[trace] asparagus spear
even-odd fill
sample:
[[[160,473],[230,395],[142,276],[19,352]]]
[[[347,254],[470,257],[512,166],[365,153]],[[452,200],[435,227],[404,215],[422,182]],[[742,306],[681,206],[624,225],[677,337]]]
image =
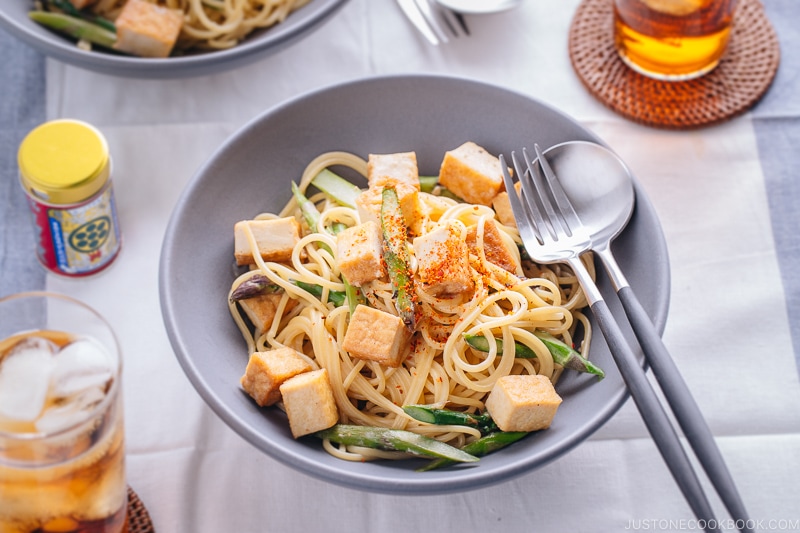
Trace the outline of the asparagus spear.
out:
[[[291,183],[291,190],[305,220],[312,232],[318,232],[317,228],[320,217],[320,214],[316,207],[299,189],[299,188],[293,180]]]
[[[321,299],[323,292],[323,287],[319,285],[294,280],[291,282],[315,296]],[[346,300],[346,294],[345,292],[329,290],[328,293],[328,300],[332,302],[337,307],[338,307],[344,304]]]
[[[77,8],[68,0],[47,0],[45,7],[51,5],[64,12],[65,14],[76,17],[81,17],[81,11]]]
[[[112,48],[117,41],[116,33],[109,30],[97,24],[92,23],[85,20],[60,13],[41,11],[31,11],[28,16],[36,22],[77,39],[83,39],[92,43],[108,48]]]
[[[393,187],[385,187],[382,193],[381,222],[383,237],[383,252],[390,278],[396,294],[395,304],[399,314],[408,329],[413,331],[416,327],[416,313],[415,294],[412,276],[408,265],[409,261],[407,246],[407,230],[400,207],[396,191]]]
[[[362,193],[361,189],[328,169],[324,169],[312,179],[311,184],[327,194],[336,202],[347,207],[356,208],[355,199]]]
[[[423,456],[444,459],[455,462],[477,462],[478,458],[466,452],[435,439],[404,430],[341,424],[337,424],[332,427],[315,433],[317,437],[341,444],[360,446],[388,451],[400,451]]]
[[[438,176],[419,176],[420,188],[421,192],[431,193],[435,187],[438,182]]]
[[[478,457],[482,457],[507,446],[519,440],[529,433],[525,432],[506,432],[498,431],[487,435],[462,447],[461,450],[474,456]],[[440,458],[432,461],[415,471],[421,472],[428,471],[454,464],[456,462],[446,459]]]
[[[233,291],[230,297],[231,302],[266,294],[283,292],[283,288],[276,284],[271,283],[267,277],[261,274],[256,274],[241,284]],[[323,292],[323,287],[319,285],[293,280],[292,283],[315,296],[321,299]],[[344,304],[346,297],[346,293],[339,291],[328,291],[328,300],[332,302],[338,307]]]
[[[495,431],[498,429],[492,418],[487,414],[475,414],[456,411],[445,409],[439,409],[421,405],[408,405],[403,407],[404,412],[413,418],[420,421],[440,425],[460,425],[474,427],[478,429],[483,433]]]
[[[80,18],[98,25],[112,32],[116,33],[116,25],[111,21],[103,17],[94,15],[80,10],[73,5],[69,0],[49,0],[45,3],[51,5],[61,11],[65,14],[73,17]]]
[[[254,297],[263,294],[278,293],[284,290],[278,285],[270,283],[267,277],[261,274],[256,274],[239,285],[232,293],[230,297],[231,302]]]
[[[584,372],[597,375],[600,380],[604,377],[604,371],[590,361],[586,359],[578,352],[552,335],[542,331],[535,331],[534,333],[547,347],[553,357],[554,361],[567,368],[580,372]]]
[[[432,193],[438,184],[439,186],[438,194],[441,196],[447,197],[462,203],[465,201],[454,194],[448,189],[440,185],[438,181],[438,176],[419,176],[420,190],[427,193]]]
[[[293,181],[291,184],[294,197],[311,231],[315,232],[320,231],[318,227],[320,218],[320,214],[315,205],[305,196],[300,191],[298,186]],[[359,302],[358,295],[356,289],[343,277],[343,282],[345,286],[345,292],[351,315],[354,311]],[[333,234],[337,234],[345,229],[347,225],[337,222],[332,225]],[[332,251],[328,245],[321,243],[321,247],[333,255]],[[336,304],[337,306],[342,304]]]
[[[485,352],[489,352],[489,341],[485,336],[479,335],[472,335],[464,334],[464,338],[468,345],[477,350]],[[515,342],[515,357],[529,359],[536,358],[536,353],[527,346],[519,342]],[[495,340],[498,352],[502,352],[504,345],[502,339],[495,338]]]
[[[336,222],[332,224],[332,228],[331,228],[334,235],[336,235],[348,227],[344,224],[340,222]]]
[[[596,365],[585,358],[578,352],[548,333],[535,330],[534,334],[543,342],[550,352],[555,362],[567,368],[581,372],[597,375],[600,380],[604,377],[604,371]],[[468,335],[464,334],[464,338],[469,345],[477,350],[487,352],[489,351],[489,340],[483,335]],[[522,343],[515,342],[515,356],[519,358],[536,358],[535,352]],[[503,350],[503,340],[495,339],[498,353]]]

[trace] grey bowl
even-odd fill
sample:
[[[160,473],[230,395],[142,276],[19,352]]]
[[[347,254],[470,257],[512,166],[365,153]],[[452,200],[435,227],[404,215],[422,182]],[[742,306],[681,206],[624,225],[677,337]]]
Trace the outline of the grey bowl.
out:
[[[554,460],[587,438],[616,412],[628,395],[601,335],[593,336],[592,358],[608,371],[605,380],[566,372],[556,387],[564,399],[552,427],[481,460],[477,465],[422,473],[413,472],[419,461],[351,463],[328,456],[316,438],[292,439],[285,416],[277,409],[260,409],[237,385],[247,362],[246,346],[225,305],[233,275],[233,223],[263,211],[278,211],[290,197],[290,180],[297,180],[305,165],[323,151],[342,150],[359,154],[416,151],[421,173],[435,174],[444,152],[470,139],[499,155],[537,142],[544,147],[574,139],[600,142],[596,136],[562,113],[524,95],[479,82],[455,78],[419,75],[372,78],[338,85],[295,98],[260,115],[225,142],[191,180],[175,207],[164,238],[160,266],[160,296],[164,322],[177,358],[199,394],[228,425],[258,449],[308,475],[353,488],[374,492],[418,495],[469,490],[507,480]],[[663,330],[668,306],[670,276],[665,242],[654,210],[637,181],[637,206],[630,223],[614,244],[614,251],[629,281],[659,329]],[[616,316],[624,316],[608,279],[600,273],[599,284]],[[631,330],[623,324],[623,331],[635,343]]]
[[[66,37],[47,29],[31,20],[28,15],[32,5],[31,1],[7,0],[0,5],[0,27],[42,53],[66,63],[90,70],[124,77],[160,79],[199,76],[223,71],[247,64],[269,54],[277,52],[290,45],[312,32],[341,8],[348,0],[315,0],[293,13],[283,22],[272,27],[257,31],[240,44],[230,49],[192,54],[178,57],[160,58],[143,58],[99,51],[83,51]]]

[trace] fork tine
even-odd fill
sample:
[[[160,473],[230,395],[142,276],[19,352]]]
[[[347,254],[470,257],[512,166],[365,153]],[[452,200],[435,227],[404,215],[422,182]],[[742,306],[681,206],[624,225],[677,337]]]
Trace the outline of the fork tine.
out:
[[[435,36],[442,43],[447,43],[453,38],[468,36],[470,32],[462,15],[440,5],[434,0],[413,0],[416,7]]]
[[[548,231],[541,211],[536,201],[536,192],[530,185],[525,178],[526,174],[525,168],[521,165],[517,158],[517,154],[512,151],[512,160],[515,172],[518,178],[520,187],[519,192],[520,203],[529,223],[533,230],[539,243],[543,245],[551,235]]]
[[[539,199],[542,206],[546,214],[544,218],[554,238],[558,240],[560,234],[567,234],[571,235],[563,220],[558,216],[553,206],[552,197],[552,192],[548,182],[543,180],[539,172],[535,170],[533,159],[529,157],[527,150],[523,147],[523,154],[530,178],[530,184],[536,192],[535,194]]]
[[[439,10],[445,22],[450,29],[452,34],[458,37],[462,33],[467,36],[470,36],[470,31],[462,14],[440,6]]]
[[[504,156],[500,154],[499,159],[505,185],[508,195],[514,217],[517,223],[517,228],[520,234],[523,244],[527,242],[537,242],[541,243],[542,241],[537,232],[533,227],[526,210],[522,206],[520,195],[516,193],[516,189],[515,184],[509,172]],[[512,151],[512,160],[515,154]]]
[[[536,182],[536,175],[532,168],[530,160],[527,156],[526,150],[523,148],[524,167],[516,158],[516,154],[512,152],[512,158],[522,189],[522,197],[528,208],[528,212],[535,228],[537,228],[541,244],[548,240],[548,233],[551,241],[558,238],[558,230],[553,225],[554,212],[549,200],[541,194],[542,189]]]
[[[539,145],[535,143],[534,147],[539,163],[562,217],[566,223],[566,228],[571,235],[577,227],[581,224],[580,220],[569,199],[546,158],[540,149]]]
[[[434,6],[430,5],[429,0],[414,0],[414,2],[430,28],[441,43],[445,43],[449,42],[449,38],[443,28],[442,22],[438,19],[437,15],[434,11]]]

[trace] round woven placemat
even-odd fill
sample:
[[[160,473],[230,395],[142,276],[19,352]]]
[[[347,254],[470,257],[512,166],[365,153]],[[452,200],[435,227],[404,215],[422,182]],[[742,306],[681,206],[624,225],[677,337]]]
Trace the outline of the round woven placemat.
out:
[[[759,0],[741,0],[736,10],[728,49],[717,67],[705,76],[692,80],[673,82],[652,79],[634,71],[625,64],[616,52],[613,36],[613,0],[583,0],[575,13],[569,32],[569,53],[572,64],[582,82],[592,94],[612,110],[633,121],[651,126],[676,129],[689,129],[717,123],[742,113],[754,105],[764,94],[772,82],[778,68],[780,53],[778,38]]]
[[[128,533],[156,533],[148,512],[136,493],[134,492],[132,488],[128,487]]]

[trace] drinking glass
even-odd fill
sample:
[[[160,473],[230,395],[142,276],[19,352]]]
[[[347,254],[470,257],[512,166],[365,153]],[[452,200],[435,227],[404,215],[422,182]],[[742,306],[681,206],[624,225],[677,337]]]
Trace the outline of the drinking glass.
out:
[[[636,71],[653,78],[671,81],[678,81],[696,78],[708,73],[717,66],[728,45],[737,0],[614,0],[614,34],[616,48],[623,61]]]
[[[85,304],[64,295],[42,292],[29,292],[0,297],[0,533],[118,533],[127,531],[127,488],[125,476],[121,380],[122,360],[115,334],[103,317]]]

